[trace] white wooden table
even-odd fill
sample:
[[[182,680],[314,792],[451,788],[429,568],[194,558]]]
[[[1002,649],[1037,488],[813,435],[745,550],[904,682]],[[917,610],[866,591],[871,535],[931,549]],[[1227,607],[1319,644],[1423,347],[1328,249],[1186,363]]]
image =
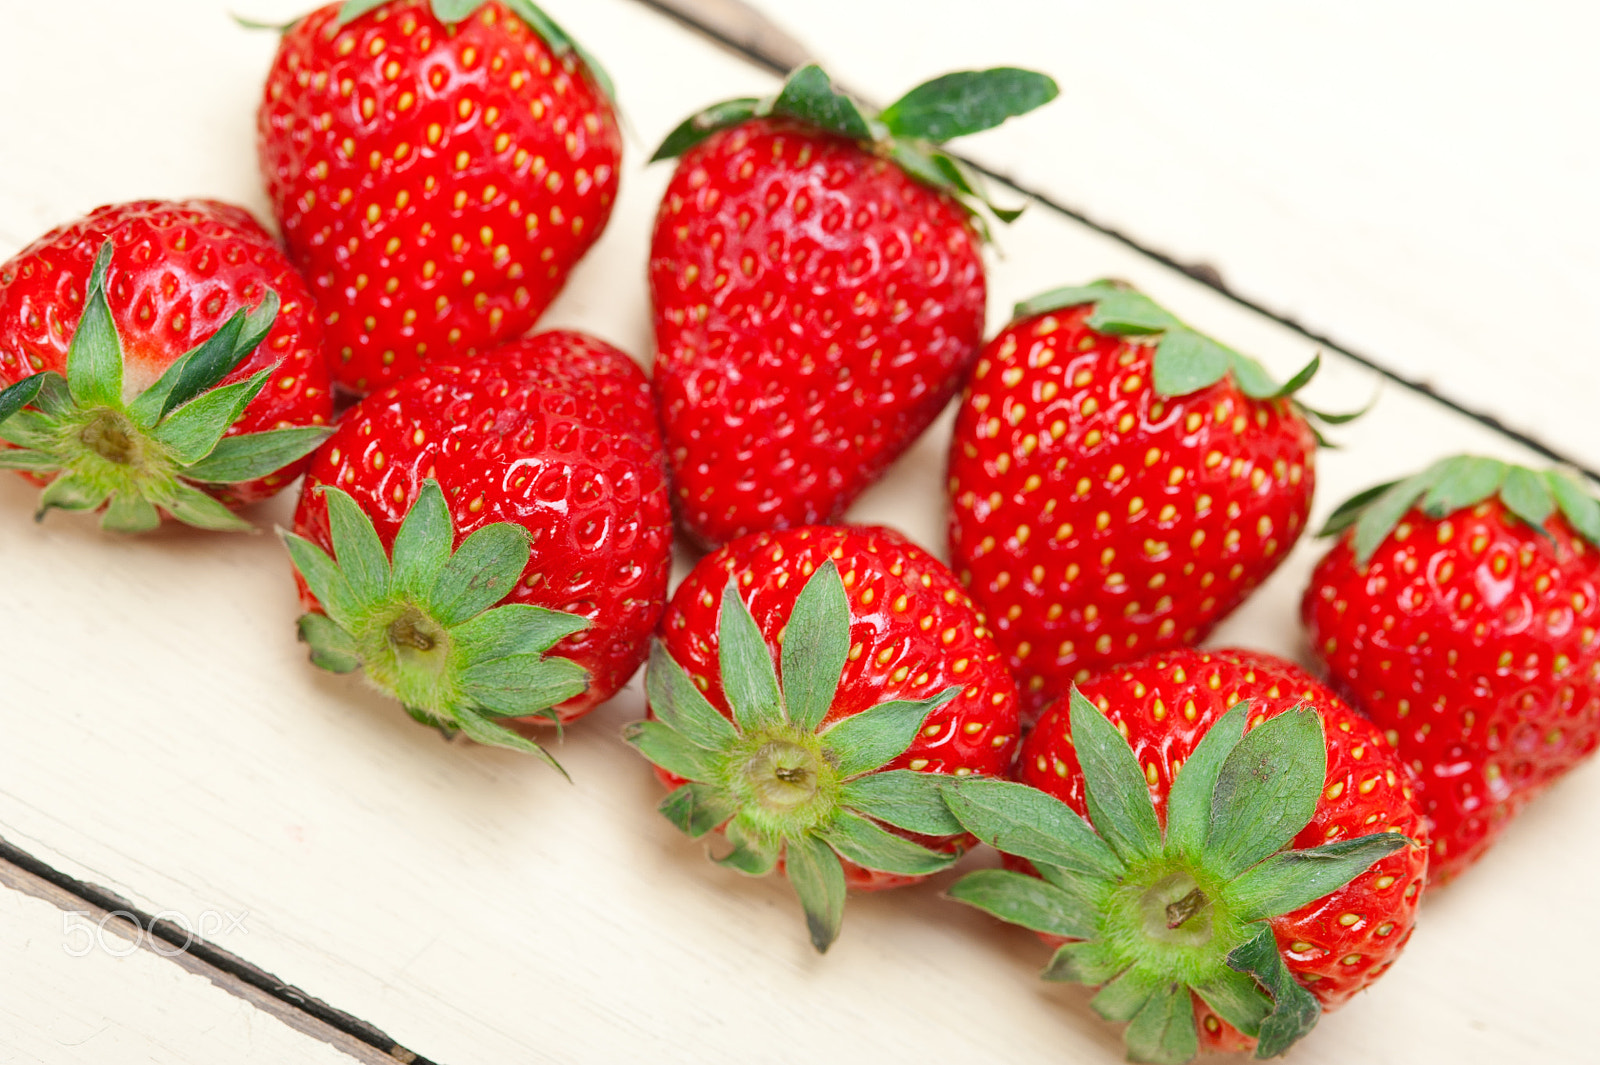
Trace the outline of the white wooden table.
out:
[[[934,884],[851,901],[843,938],[826,958],[813,957],[787,886],[718,870],[653,811],[658,785],[617,734],[642,708],[636,687],[570,730],[560,752],[573,785],[522,755],[444,742],[350,679],[314,672],[294,638],[294,591],[276,538],[163,534],[111,539],[67,515],[32,524],[26,484],[0,478],[0,726],[0,1062],[614,1061],[646,1054],[667,1062],[911,1061],[1116,1062],[1121,1047],[1078,990],[1035,980],[1046,953],[1030,936],[941,900]],[[1209,262],[1248,300],[1333,336],[1400,377],[1422,379],[1460,406],[1490,414],[1590,469],[1600,468],[1595,334],[1600,326],[1594,23],[1587,7],[1534,5],[1515,20],[1462,5],[1344,4],[1337,13],[1253,0],[1177,5],[992,0],[975,13],[955,0],[764,0],[841,79],[880,100],[944,68],[1010,62],[1050,69],[1065,91],[1051,109],[970,143],[974,158],[1176,260]],[[238,30],[213,0],[42,5],[0,0],[0,256],[98,203],[147,196],[216,195],[267,213],[253,163],[253,108],[274,38]],[[1483,866],[1427,901],[1410,951],[1374,990],[1325,1022],[1291,1059],[1309,1063],[1592,1063],[1586,974],[1600,931],[1589,918],[1600,873],[1600,771],[1587,766],[1526,812]],[[545,0],[612,69],[635,136],[612,226],[545,322],[588,329],[647,359],[650,336],[643,267],[653,209],[669,173],[641,162],[675,121],[710,100],[769,91],[772,74],[638,0]],[[991,324],[1018,298],[1057,284],[1121,275],[1283,374],[1304,363],[1318,343],[1091,227],[1039,204],[1003,236],[991,269]],[[1519,442],[1392,381],[1320,466],[1319,516],[1354,489],[1462,448],[1528,459]],[[853,512],[943,549],[942,471],[948,417]],[[1298,655],[1297,596],[1320,549],[1306,543],[1214,640]],[[1378,375],[1334,351],[1308,398],[1333,410],[1365,402]],[[107,909],[204,928],[205,949],[184,956]],[[299,13],[290,0],[255,0],[237,10],[270,21]],[[289,498],[252,514],[264,528],[288,520]]]

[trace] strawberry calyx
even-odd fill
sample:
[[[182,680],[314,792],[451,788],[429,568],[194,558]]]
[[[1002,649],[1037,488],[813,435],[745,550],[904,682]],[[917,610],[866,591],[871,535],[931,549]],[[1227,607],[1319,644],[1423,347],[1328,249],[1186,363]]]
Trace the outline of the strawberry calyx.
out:
[[[238,310],[216,333],[172,363],[156,382],[130,399],[124,396],[124,352],[104,288],[113,247],[109,239],[99,248],[86,289],[82,316],[69,346],[65,376],[49,370],[34,374],[0,391],[0,438],[14,446],[0,451],[0,466],[49,479],[34,516],[39,520],[50,510],[103,510],[101,527],[130,534],[157,528],[164,513],[184,523],[209,530],[250,532],[253,528],[200,486],[244,483],[269,475],[314,450],[333,431],[330,427],[306,426],[224,436],[273,375],[276,365],[225,387],[219,383],[247,359],[272,329],[279,303],[271,289],[254,311]]]
[[[1438,519],[1497,496],[1505,508],[1539,534],[1548,536],[1544,523],[1558,510],[1581,537],[1600,548],[1600,502],[1581,476],[1569,469],[1553,468],[1536,470],[1482,456],[1461,455],[1444,458],[1410,477],[1373,486],[1348,499],[1335,510],[1318,535],[1329,538],[1354,527],[1354,546],[1357,562],[1364,566],[1409,510],[1418,506],[1429,518]]]
[[[559,58],[574,54],[587,68],[594,80],[608,98],[614,101],[616,97],[614,85],[608,73],[590,53],[531,0],[502,0],[503,4],[532,29]],[[452,26],[466,20],[485,4],[488,0],[430,0],[430,11],[442,25]],[[336,22],[341,26],[385,4],[389,0],[346,0],[338,12]]]
[[[799,594],[779,642],[782,683],[760,629],[732,583],[724,589],[718,615],[719,669],[733,720],[716,711],[684,668],[657,641],[647,667],[646,689],[654,719],[630,723],[623,737],[659,768],[685,781],[661,801],[659,812],[693,839],[721,827],[732,849],[716,861],[750,875],[766,875],[780,862],[800,899],[814,948],[826,952],[841,928],[846,886],[843,858],[866,869],[911,876],[931,874],[951,865],[959,855],[931,849],[883,826],[927,836],[950,836],[962,832],[940,799],[939,776],[907,769],[882,770],[912,744],[929,714],[957,696],[961,687],[953,685],[927,700],[886,702],[824,725],[835,699],[850,646],[850,606],[836,567],[830,560],[816,570]]]
[[[1020,783],[974,778],[945,780],[943,797],[956,820],[980,840],[1031,863],[1040,876],[998,868],[971,873],[949,888],[949,896],[1010,922],[1065,940],[1041,975],[1048,980],[1080,982],[1100,988],[1090,1005],[1107,1020],[1128,1022],[1125,1038],[1130,1060],[1160,1063],[1186,1062],[1199,1051],[1193,995],[1257,1044],[1258,1059],[1280,1055],[1315,1025],[1321,1006],[1289,973],[1268,922],[1345,886],[1382,857],[1414,842],[1392,830],[1301,850],[1285,849],[1313,817],[1325,783],[1327,753],[1320,715],[1305,703],[1244,731],[1251,704],[1241,701],[1211,727],[1171,785],[1163,831],[1145,777],[1125,737],[1074,686],[1070,698],[1071,735],[1084,775],[1088,819],[1052,796]]]
[[[399,700],[413,718],[451,735],[459,731],[477,742],[535,754],[562,770],[544,747],[500,723],[507,718],[544,718],[560,723],[554,706],[587,690],[588,674],[572,660],[547,654],[557,642],[589,626],[585,618],[528,604],[495,605],[517,584],[530,559],[528,531],[510,522],[479,527],[454,550],[455,529],[440,486],[430,478],[424,485],[386,553],[371,519],[347,492],[329,486],[321,489],[327,504],[333,555],[304,537],[280,530],[295,567],[324,611],[302,614],[297,626],[316,666],[339,674],[362,669],[369,684]]]
[[[863,144],[896,164],[915,179],[954,196],[976,216],[982,207],[1003,223],[1013,221],[1022,211],[998,206],[991,199],[982,176],[969,165],[940,147],[953,138],[993,128],[1010,118],[1028,113],[1058,96],[1057,84],[1045,74],[1014,68],[951,72],[919,85],[880,112],[837,90],[823,69],[813,63],[793,70],[778,93],[766,98],[740,98],[718,103],[690,117],[668,134],[650,162],[676,157],[715,133],[758,117],[784,117]]]
[[[1182,397],[1213,385],[1230,373],[1241,392],[1253,399],[1291,399],[1299,411],[1327,425],[1345,424],[1365,412],[1331,413],[1312,409],[1293,397],[1310,382],[1320,368],[1320,353],[1283,384],[1278,382],[1254,359],[1195,330],[1124,281],[1101,279],[1086,285],[1054,289],[1014,305],[1012,322],[1092,303],[1095,307],[1085,324],[1101,333],[1118,336],[1157,336],[1152,365],[1152,388],[1167,397]]]

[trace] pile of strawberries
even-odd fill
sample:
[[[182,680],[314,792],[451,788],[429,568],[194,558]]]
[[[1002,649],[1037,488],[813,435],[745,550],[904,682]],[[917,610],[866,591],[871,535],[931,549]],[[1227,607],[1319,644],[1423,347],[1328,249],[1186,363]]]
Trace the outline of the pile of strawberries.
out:
[[[303,476],[293,530],[283,534],[305,608],[298,630],[317,667],[362,673],[421,723],[547,758],[540,724],[571,722],[614,695],[643,663],[651,715],[625,732],[669,789],[660,812],[690,836],[719,835],[718,863],[789,877],[819,951],[839,934],[847,891],[911,884],[949,866],[980,841],[1004,856],[951,885],[950,896],[1036,931],[1055,947],[1044,977],[1086,983],[1137,1061],[1183,1062],[1205,1047],[1277,1055],[1390,966],[1410,935],[1420,897],[1483,855],[1512,814],[1600,743],[1600,503],[1575,475],[1458,456],[1349,500],[1323,532],[1337,537],[1303,598],[1310,650],[1331,684],[1258,651],[1194,648],[1284,560],[1307,526],[1321,427],[1340,422],[1297,399],[1316,363],[1285,383],[1119,282],[1056,289],[1018,306],[1010,324],[984,343],[986,226],[1012,218],[943,144],[1046,104],[1057,91],[1047,76],[1009,68],[944,75],[877,111],[840,94],[816,66],[795,71],[775,96],[717,103],[672,131],[656,157],[679,160],[658,213],[648,264],[657,345],[652,379],[617,348],[576,332],[529,333],[606,224],[617,197],[622,148],[609,81],[594,59],[529,1],[355,0],[322,8],[286,28],[259,107],[259,157],[283,243],[238,207],[203,201],[111,205],[43,236],[0,268],[0,462],[42,486],[39,509],[96,511],[105,529],[132,534],[172,520],[216,531],[251,527],[236,511]],[[959,394],[948,481],[950,567],[893,529],[839,524],[846,510]],[[673,527],[705,553],[667,601]]]

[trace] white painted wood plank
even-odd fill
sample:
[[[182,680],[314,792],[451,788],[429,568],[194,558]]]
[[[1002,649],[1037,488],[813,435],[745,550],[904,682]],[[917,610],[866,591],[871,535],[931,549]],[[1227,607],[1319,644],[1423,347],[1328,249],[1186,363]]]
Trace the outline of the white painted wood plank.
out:
[[[108,915],[7,863],[0,862],[0,1003],[0,1061],[3,1065],[160,1062],[164,1065],[351,1065],[395,1060],[313,1021],[270,1000],[273,1011],[261,1009],[261,994],[189,957],[173,958],[176,948],[151,939],[119,917]]]
[[[787,888],[713,868],[652,810],[660,794],[647,768],[617,739],[620,725],[641,712],[636,688],[570,730],[561,749],[573,786],[522,756],[442,742],[354,681],[314,672],[293,639],[294,597],[286,560],[272,537],[207,538],[176,531],[138,540],[111,540],[70,519],[28,522],[29,489],[0,479],[1,646],[14,678],[0,698],[0,834],[50,863],[152,909],[249,911],[249,931],[219,944],[442,1062],[619,1060],[643,1051],[672,1062],[953,1059],[1103,1063],[1121,1060],[1114,1031],[1091,1017],[1085,993],[1034,980],[1047,952],[1030,938],[937,898],[938,884],[852,902],[843,939],[825,959],[812,956]],[[73,51],[79,87],[38,113],[0,112],[0,141],[27,149],[0,179],[0,235],[14,243],[101,199],[195,191],[261,204],[249,153],[250,108],[272,41],[238,33],[197,0],[138,13],[29,10],[0,41],[0,87],[13,88]],[[1376,990],[1327,1021],[1295,1060],[1481,1063],[1531,1059],[1561,1065],[1590,1061],[1580,960],[1600,947],[1600,932],[1583,921],[1600,857],[1566,843],[1600,831],[1600,774],[1591,766],[1554,791],[1510,831],[1493,861],[1427,905],[1412,950]],[[642,264],[652,215],[668,172],[640,168],[639,157],[682,115],[710,100],[770,88],[771,80],[625,0],[549,0],[548,7],[607,60],[638,134],[614,225],[548,320],[588,328],[642,356],[650,343]],[[1286,371],[1310,356],[1305,341],[1046,211],[1033,211],[1008,239],[992,276],[994,319],[1015,299],[1059,282],[1110,273],[1132,279],[1197,323]],[[1343,493],[1460,447],[1519,454],[1485,429],[1391,387],[1368,419],[1342,434],[1350,447],[1321,463],[1323,514]],[[854,513],[894,524],[939,550],[945,420]],[[1300,645],[1294,603],[1316,550],[1305,546],[1225,631],[1224,638],[1292,655]],[[1373,387],[1370,375],[1336,359],[1310,396],[1324,407],[1360,403]],[[190,63],[181,71],[115,57],[128,40],[153,42]],[[287,499],[258,511],[263,524],[287,518]],[[250,13],[270,17],[292,8],[264,0]]]
[[[859,90],[883,102],[943,70],[1006,64],[1032,66],[1057,76],[1063,95],[1038,115],[964,142],[963,151],[1181,261],[1213,264],[1237,291],[1600,469],[1600,428],[1587,410],[1600,388],[1600,163],[1600,65],[1592,61],[1600,8],[1574,0],[1504,5],[1367,0],[1331,5],[1232,0],[1187,5],[1163,0],[988,0],[752,0]]]

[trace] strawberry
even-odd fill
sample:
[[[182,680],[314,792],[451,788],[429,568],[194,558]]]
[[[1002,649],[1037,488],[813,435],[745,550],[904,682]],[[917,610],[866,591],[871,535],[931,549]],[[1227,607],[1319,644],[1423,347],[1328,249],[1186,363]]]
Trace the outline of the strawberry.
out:
[[[967,842],[938,797],[938,781],[954,776],[1003,774],[1010,767],[1019,735],[1015,686],[972,603],[941,564],[890,528],[805,527],[745,537],[703,558],[675,592],[645,675],[652,720],[632,724],[625,737],[653,762],[672,791],[659,807],[668,820],[695,839],[719,827],[733,849],[718,861],[750,875],[764,875],[780,863],[801,900],[814,946],[825,951],[839,933],[846,888],[878,889],[911,883],[954,862]]]
[[[961,781],[946,790],[948,806],[965,827],[1012,857],[1016,869],[974,872],[951,888],[950,895],[1061,943],[1043,976],[1100,986],[1091,1004],[1106,1019],[1130,1022],[1125,1038],[1132,1061],[1185,1062],[1199,1049],[1256,1049],[1257,1058],[1278,1055],[1313,1027],[1322,1008],[1335,1008],[1387,970],[1409,937],[1427,864],[1426,823],[1411,796],[1410,778],[1378,730],[1295,666],[1257,652],[1178,649],[1101,673],[1048,709],[1022,747],[1016,783]]]
[[[343,673],[364,666],[368,681],[399,698],[415,718],[478,740],[543,753],[541,748],[498,723],[503,717],[572,721],[617,692],[645,659],[648,639],[663,610],[670,564],[670,514],[660,438],[645,376],[627,355],[600,341],[571,331],[534,335],[460,362],[442,361],[368,398],[348,413],[309,469],[288,543],[303,583],[301,633],[317,665]]]
[[[1286,557],[1305,525],[1313,490],[1316,435],[1305,415],[1336,422],[1348,416],[1317,415],[1290,398],[1316,372],[1316,360],[1280,388],[1255,361],[1194,331],[1141,294],[1112,281],[1055,291],[1017,306],[1013,322],[985,347],[960,404],[949,458],[949,542],[953,568],[989,616],[1032,712],[1093,671],[1158,650],[1196,642],[1247,597]]]
[[[268,192],[290,251],[310,279],[323,309],[337,382],[362,394],[412,373],[431,359],[459,360],[529,329],[561,289],[569,272],[606,226],[617,192],[621,145],[607,78],[598,64],[529,0],[482,3],[354,0],[320,8],[286,30],[270,71],[258,115],[258,153]]]
[[[970,208],[980,195],[977,175],[935,146],[955,136],[991,127],[1053,99],[1057,87],[1043,75],[1008,69],[952,74],[925,84],[876,115],[835,91],[823,71],[810,65],[795,72],[774,99],[728,101],[691,118],[670,135],[654,158],[682,156],[657,215],[649,269],[657,343],[655,385],[663,416],[680,522],[693,538],[711,547],[752,531],[835,520],[930,423],[949,400],[982,341],[986,294],[979,223]]]
[[[1445,881],[1476,861],[1523,804],[1594,751],[1600,737],[1600,506],[1578,479],[1561,471],[1537,472],[1486,458],[1456,457],[1439,461],[1418,475],[1363,492],[1339,509],[1322,532],[1341,537],[1316,568],[1302,604],[1313,650],[1336,685],[1383,730],[1420,778],[1419,798],[1434,826],[1431,877]]]
[[[300,474],[303,458],[326,436],[333,403],[316,310],[305,285],[274,241],[245,210],[225,203],[199,200],[178,202],[145,201],[105,206],[38,239],[0,267],[0,435],[16,449],[0,451],[0,466],[20,470],[46,487],[38,515],[52,509],[103,510],[102,527],[121,532],[147,531],[166,518],[209,529],[251,529],[228,509],[269,496]]]

